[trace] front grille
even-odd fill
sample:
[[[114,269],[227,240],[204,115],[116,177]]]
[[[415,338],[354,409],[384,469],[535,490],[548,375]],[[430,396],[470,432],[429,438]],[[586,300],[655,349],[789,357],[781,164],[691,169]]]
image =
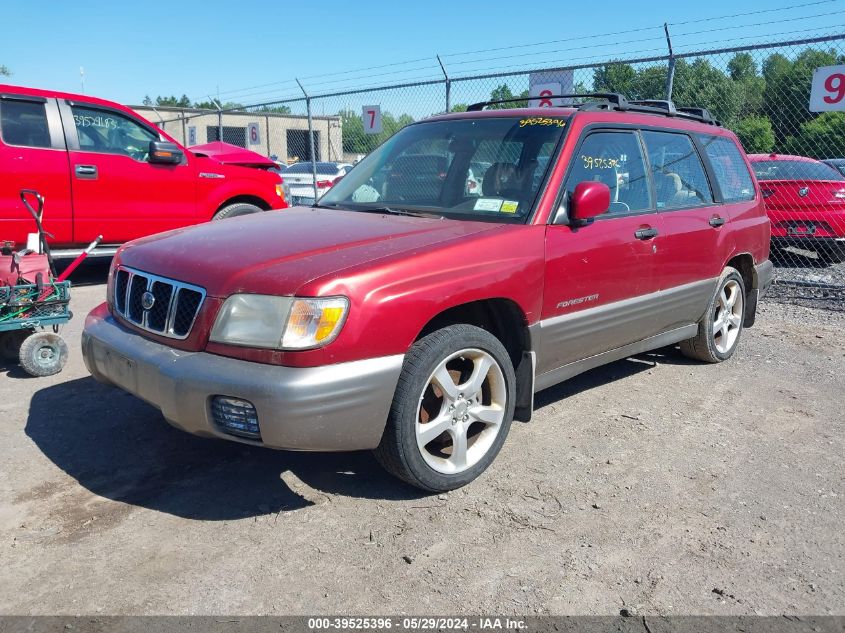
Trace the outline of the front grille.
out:
[[[205,296],[205,292],[202,288],[125,267],[119,267],[114,281],[114,306],[118,315],[142,329],[170,338],[185,339],[190,332]]]

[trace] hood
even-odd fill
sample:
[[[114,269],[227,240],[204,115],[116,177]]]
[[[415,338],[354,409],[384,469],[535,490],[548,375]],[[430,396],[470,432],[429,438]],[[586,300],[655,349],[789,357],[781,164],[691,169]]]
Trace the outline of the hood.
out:
[[[189,148],[192,153],[197,156],[211,158],[221,163],[251,167],[259,167],[263,168],[276,167],[277,163],[262,155],[256,152],[223,142],[216,141],[206,144],[193,146]]]
[[[493,223],[388,215],[348,211],[294,207],[287,210],[263,213],[217,221],[144,238],[128,243],[118,254],[120,263],[147,272],[201,286],[212,296],[223,297],[236,292],[290,295],[310,280],[341,272],[350,267],[409,251],[426,249],[501,226]]]

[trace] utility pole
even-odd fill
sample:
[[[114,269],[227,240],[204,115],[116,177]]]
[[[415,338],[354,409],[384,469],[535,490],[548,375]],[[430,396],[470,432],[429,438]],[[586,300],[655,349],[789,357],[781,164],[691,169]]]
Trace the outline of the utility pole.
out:
[[[80,66],[79,72],[80,72],[81,89],[81,93],[84,94],[85,92],[85,80],[84,67]]]

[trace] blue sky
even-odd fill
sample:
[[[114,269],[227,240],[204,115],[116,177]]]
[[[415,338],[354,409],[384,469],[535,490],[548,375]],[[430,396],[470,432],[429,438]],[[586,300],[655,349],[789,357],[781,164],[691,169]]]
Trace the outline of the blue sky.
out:
[[[659,24],[670,22],[676,47],[706,48],[748,43],[763,36],[788,39],[845,31],[845,0],[793,0],[793,8],[769,11],[787,5],[787,0],[712,0],[707,3],[606,1],[578,3],[543,0],[524,3],[489,0],[482,2],[439,1],[277,2],[192,0],[134,3],[118,1],[103,3],[36,2],[14,3],[14,28],[6,28],[0,45],[0,62],[13,72],[10,83],[76,92],[80,90],[79,66],[85,67],[85,92],[125,103],[138,104],[145,95],[183,94],[197,100],[220,91],[222,100],[256,103],[297,94],[296,76],[314,93],[438,76],[437,52],[453,74],[534,64],[568,65],[594,58],[624,57],[633,52],[654,50],[659,55],[664,45]]]

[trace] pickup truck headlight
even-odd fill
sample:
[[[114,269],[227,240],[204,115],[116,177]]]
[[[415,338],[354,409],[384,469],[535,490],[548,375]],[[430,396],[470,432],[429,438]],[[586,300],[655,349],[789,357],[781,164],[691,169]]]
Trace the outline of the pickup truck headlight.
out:
[[[348,312],[348,300],[344,297],[314,298],[302,298],[247,294],[235,294],[228,298],[219,312],[210,336],[211,341],[225,344],[285,350],[301,350],[324,346],[334,340],[339,333]]]

